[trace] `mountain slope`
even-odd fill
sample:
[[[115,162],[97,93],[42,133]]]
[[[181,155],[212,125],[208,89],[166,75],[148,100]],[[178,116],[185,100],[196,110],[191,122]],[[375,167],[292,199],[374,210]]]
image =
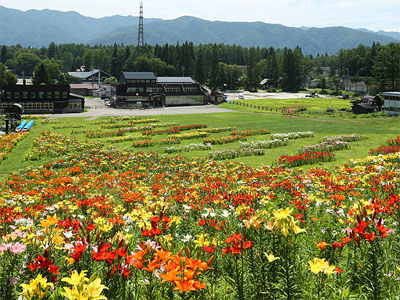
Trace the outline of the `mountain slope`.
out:
[[[360,44],[371,45],[373,41],[385,44],[392,42],[398,42],[396,33],[384,33],[380,34],[363,29],[359,30],[342,27],[314,28],[296,28],[275,24],[270,24],[259,22],[233,22],[209,21],[193,17],[185,16],[173,20],[145,19],[144,32],[145,42],[149,44],[172,44],[190,41],[195,44],[216,43],[235,44],[247,47],[256,46],[281,48],[286,47],[293,48],[299,45],[305,54],[333,54],[342,48],[346,49],[355,47]],[[133,44],[137,43],[138,18],[133,16],[117,16],[98,18],[85,17],[75,12],[63,12],[51,10],[29,10],[25,12],[0,6],[0,44],[11,45],[18,44],[35,47],[48,46],[51,42],[60,43],[82,43],[111,45],[115,43]]]
[[[62,12],[54,10],[29,10],[25,12],[0,6],[0,43],[7,45],[20,44],[24,46],[40,47],[45,46],[52,42],[59,43],[86,43],[90,40],[101,36],[121,27],[133,26],[138,23],[138,17],[130,16],[116,16],[100,18],[99,19],[83,16],[75,12]],[[150,22],[157,19],[146,19],[145,22]]]
[[[181,17],[174,20],[161,20],[152,22],[145,26],[145,42],[151,44],[159,44],[191,41],[196,44],[213,43],[221,43],[242,45],[247,47],[252,46],[271,46],[279,48],[287,47],[292,48],[299,46],[302,48],[303,52],[309,54],[326,53],[333,54],[342,48],[353,48],[360,44],[370,45],[375,41],[384,44],[397,41],[396,39],[375,33],[342,27],[314,28],[309,28],[305,29],[289,27],[276,24],[268,24],[260,22],[222,22],[218,21],[214,22],[191,17]],[[130,44],[135,43],[135,34],[137,31],[137,26],[126,28],[119,28],[97,39],[91,40],[89,44],[110,44],[115,42],[119,43]]]

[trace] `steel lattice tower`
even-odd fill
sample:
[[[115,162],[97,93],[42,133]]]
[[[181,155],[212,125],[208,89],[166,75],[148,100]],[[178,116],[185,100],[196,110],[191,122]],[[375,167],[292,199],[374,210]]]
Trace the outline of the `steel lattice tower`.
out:
[[[144,46],[144,40],[143,23],[143,1],[141,1],[140,6],[139,26],[138,33],[138,47]]]

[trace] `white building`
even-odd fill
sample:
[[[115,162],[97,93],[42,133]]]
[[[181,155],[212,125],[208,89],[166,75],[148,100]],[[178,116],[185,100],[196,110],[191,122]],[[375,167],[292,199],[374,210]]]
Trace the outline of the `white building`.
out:
[[[384,110],[386,114],[393,115],[400,115],[400,92],[385,92],[383,93],[384,99]]]

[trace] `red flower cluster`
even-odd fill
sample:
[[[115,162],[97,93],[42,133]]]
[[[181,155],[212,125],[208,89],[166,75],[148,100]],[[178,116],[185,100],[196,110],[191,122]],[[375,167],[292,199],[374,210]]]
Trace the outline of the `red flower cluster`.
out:
[[[32,271],[41,270],[50,272],[51,280],[53,282],[59,281],[57,279],[57,274],[59,274],[58,269],[59,271],[60,267],[57,267],[54,263],[53,265],[53,260],[52,260],[47,257],[47,253],[45,251],[44,256],[40,255],[37,256],[31,264],[27,265],[28,268]]]
[[[162,217],[162,213],[161,212],[160,216],[153,217],[151,222],[152,228],[149,230],[142,230],[142,236],[151,237],[161,235],[163,231],[168,229],[168,225],[170,221],[171,221],[169,217]]]
[[[391,146],[382,145],[376,149],[371,149],[369,150],[369,154],[373,155],[384,154],[388,154],[398,152],[400,152],[400,147],[399,145],[395,145]]]
[[[227,247],[222,249],[223,254],[230,254],[234,255],[237,254],[241,254],[243,250],[252,248],[253,244],[253,242],[251,241],[247,241],[246,236],[241,234],[235,233],[230,237],[223,241],[229,245]]]
[[[224,220],[220,222],[216,219],[212,219],[208,218],[209,219],[201,219],[198,223],[197,225],[200,226],[208,226],[212,227],[217,230],[219,231],[223,229],[230,229],[229,227],[225,226],[226,222],[225,220]]]
[[[280,157],[278,160],[278,163],[286,166],[287,167],[295,167],[304,165],[309,164],[314,164],[318,162],[322,162],[333,161],[335,157],[333,153],[329,151],[317,152],[307,151],[309,152],[300,153],[296,155],[292,156],[285,155]]]
[[[373,229],[373,227],[370,232],[366,231],[370,224],[372,223],[374,227],[376,227],[382,239],[386,237],[388,232],[392,229],[386,228],[384,227],[382,218],[379,218],[378,222],[375,224],[372,220],[368,222],[366,222],[358,216],[357,215],[357,220],[356,227],[354,228],[349,228],[353,231],[350,233],[350,237],[359,245],[360,245],[360,240],[364,238],[366,240],[371,243],[375,238],[379,238],[378,237]]]

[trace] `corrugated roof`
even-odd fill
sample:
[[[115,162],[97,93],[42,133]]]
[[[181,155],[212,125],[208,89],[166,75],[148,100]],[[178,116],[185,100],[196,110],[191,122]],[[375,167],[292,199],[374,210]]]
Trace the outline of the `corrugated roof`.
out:
[[[383,95],[392,96],[400,96],[400,92],[384,92]]]
[[[70,84],[70,88],[73,89],[95,89],[93,90],[99,89],[99,86],[96,84]]]
[[[153,72],[123,72],[123,75],[125,79],[142,79],[149,80],[147,79],[153,80],[157,78]]]
[[[68,74],[74,77],[81,78],[81,79],[85,79],[93,75],[98,73],[99,71],[111,77],[111,75],[101,70],[97,69],[93,69],[92,71],[84,72],[68,72]]]
[[[157,77],[157,83],[160,84],[181,84],[192,84],[196,82],[190,77]]]

